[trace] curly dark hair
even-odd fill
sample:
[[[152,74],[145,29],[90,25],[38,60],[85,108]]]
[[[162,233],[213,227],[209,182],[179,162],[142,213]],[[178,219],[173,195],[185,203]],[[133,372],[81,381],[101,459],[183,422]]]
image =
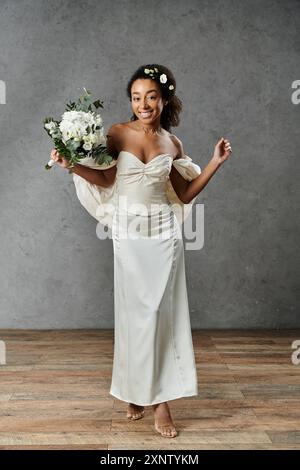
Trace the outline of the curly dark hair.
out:
[[[145,73],[144,69],[148,69],[153,70],[158,69],[159,73],[154,79],[159,85],[162,97],[168,101],[162,110],[160,122],[162,127],[169,132],[171,127],[177,127],[180,122],[179,115],[182,109],[182,103],[176,94],[176,81],[172,72],[165,66],[158,64],[146,64],[139,67],[133,74],[127,84],[127,95],[130,101],[132,101],[131,96],[131,88],[134,80],[152,78]],[[165,84],[160,82],[159,76],[164,73],[167,77],[167,83]],[[131,121],[138,120],[137,116],[133,114],[130,119]],[[169,91],[168,85],[173,85],[174,89]]]

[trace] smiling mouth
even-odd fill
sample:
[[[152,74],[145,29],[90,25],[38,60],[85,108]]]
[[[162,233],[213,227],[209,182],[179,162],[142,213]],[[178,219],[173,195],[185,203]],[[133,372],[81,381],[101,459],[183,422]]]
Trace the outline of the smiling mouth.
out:
[[[139,113],[141,117],[145,118],[150,117],[153,111],[149,111],[151,112],[141,112]]]

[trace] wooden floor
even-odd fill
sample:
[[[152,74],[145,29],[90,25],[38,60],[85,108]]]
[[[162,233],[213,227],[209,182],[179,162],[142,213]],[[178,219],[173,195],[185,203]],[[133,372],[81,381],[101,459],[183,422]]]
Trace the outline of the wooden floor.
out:
[[[113,398],[109,393],[111,378],[113,354],[113,330],[52,330],[48,331],[16,330],[0,330],[0,340],[6,341],[7,365],[0,365],[0,449],[170,449],[300,449],[300,367],[291,363],[292,341],[300,338],[300,330],[264,331],[194,331],[193,336],[198,374],[199,396],[168,402],[179,434],[173,439],[162,437],[154,431],[152,408],[147,406],[144,419],[129,423],[125,415],[126,403]]]

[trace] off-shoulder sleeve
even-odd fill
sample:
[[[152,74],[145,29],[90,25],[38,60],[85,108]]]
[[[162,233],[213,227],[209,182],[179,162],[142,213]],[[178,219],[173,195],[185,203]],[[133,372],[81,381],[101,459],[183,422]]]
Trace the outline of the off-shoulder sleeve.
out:
[[[72,174],[77,196],[82,205],[89,213],[92,216],[101,223],[111,228],[112,226],[113,215],[116,207],[116,178],[113,183],[113,184],[108,187],[101,186],[90,183],[79,175],[72,173]],[[80,164],[90,167],[90,168],[102,170],[110,168],[117,164],[117,160],[113,160],[109,165],[105,164],[100,165],[95,162],[93,158],[87,157],[80,161]]]
[[[172,205],[172,208],[179,223],[182,224],[189,214],[195,201],[196,197],[186,204],[181,201],[177,195],[173,187],[170,179],[168,179],[167,184],[167,197],[169,201]],[[184,157],[173,160],[173,165],[185,180],[191,181],[197,177],[201,172],[200,166],[192,161],[192,158],[185,154]]]

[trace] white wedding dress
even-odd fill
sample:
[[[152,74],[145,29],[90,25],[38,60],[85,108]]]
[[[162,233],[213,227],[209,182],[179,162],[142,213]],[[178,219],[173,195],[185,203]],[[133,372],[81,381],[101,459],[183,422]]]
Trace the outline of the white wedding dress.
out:
[[[158,155],[146,164],[130,152],[122,150],[110,166],[117,165],[116,181],[108,188],[93,185],[73,172],[73,178],[77,195],[81,203],[94,218],[111,229],[114,254],[114,315],[115,325],[114,356],[110,394],[123,401],[145,406],[198,394],[197,374],[192,339],[186,281],[183,240],[180,226],[190,212],[195,198],[188,204],[183,204],[176,195],[169,177],[170,172],[173,165],[185,179],[191,181],[201,173],[200,167],[187,156],[174,160],[170,154]],[[96,165],[92,159],[86,159],[80,163],[95,168],[103,169],[108,167]]]

